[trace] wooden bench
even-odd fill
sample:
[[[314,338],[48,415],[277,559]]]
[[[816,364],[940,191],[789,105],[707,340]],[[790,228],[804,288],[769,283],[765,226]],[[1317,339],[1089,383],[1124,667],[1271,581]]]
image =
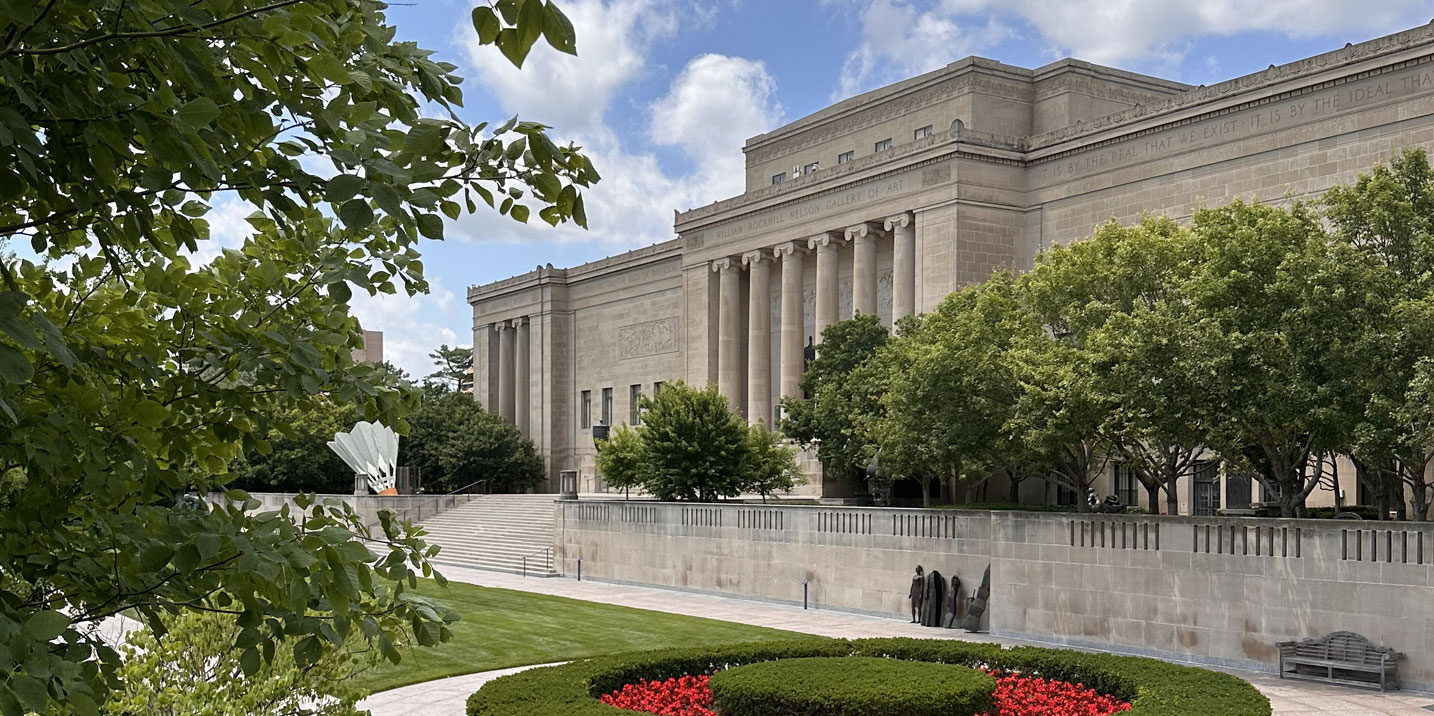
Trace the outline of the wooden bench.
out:
[[[1322,637],[1278,643],[1280,678],[1296,678],[1369,688],[1378,687],[1381,693],[1391,686],[1398,689],[1397,662],[1405,656],[1391,648],[1377,646],[1361,635],[1351,632],[1339,631]]]

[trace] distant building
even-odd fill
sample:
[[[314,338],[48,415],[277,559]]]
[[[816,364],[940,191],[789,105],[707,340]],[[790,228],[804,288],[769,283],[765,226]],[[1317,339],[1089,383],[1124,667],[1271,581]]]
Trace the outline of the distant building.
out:
[[[364,344],[363,349],[353,349],[352,354],[354,362],[366,362],[378,364],[384,362],[383,351],[383,333],[379,331],[371,331],[363,330]]]
[[[464,371],[464,375],[459,384],[459,392],[473,394],[474,390],[473,369],[471,365]]]

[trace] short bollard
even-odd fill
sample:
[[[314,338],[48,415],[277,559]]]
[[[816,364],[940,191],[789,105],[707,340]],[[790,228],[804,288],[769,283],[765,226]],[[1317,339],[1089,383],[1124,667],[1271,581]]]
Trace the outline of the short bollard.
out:
[[[577,561],[577,581],[582,581],[582,559],[580,556]]]
[[[803,607],[805,611],[808,607],[808,584],[809,580],[804,580],[803,585]]]

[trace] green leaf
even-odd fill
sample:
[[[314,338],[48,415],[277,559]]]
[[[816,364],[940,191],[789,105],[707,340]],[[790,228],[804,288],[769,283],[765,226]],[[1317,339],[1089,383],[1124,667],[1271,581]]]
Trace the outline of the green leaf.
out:
[[[543,21],[543,35],[548,44],[558,51],[572,55],[576,55],[576,36],[573,26],[569,20],[553,2],[547,2],[546,7],[546,15]]]
[[[60,612],[45,610],[34,612],[23,624],[22,633],[25,637],[38,642],[49,642],[64,633],[71,623],[70,618]]]
[[[240,657],[240,664],[242,672],[246,676],[252,676],[257,673],[261,664],[260,653],[256,648],[251,647],[244,650]]]
[[[220,115],[221,111],[217,103],[209,97],[199,97],[185,104],[176,114],[177,119],[195,129],[206,127]]]
[[[158,545],[149,547],[142,551],[137,561],[138,568],[145,572],[158,572],[166,566],[174,553],[173,549],[166,546]]]
[[[441,129],[439,125],[432,123],[423,123],[413,128],[408,134],[405,145],[406,150],[420,156],[431,156],[443,147]]]
[[[11,336],[21,346],[32,349],[38,349],[42,345],[33,328],[22,319],[22,310],[26,303],[26,299],[22,294],[15,292],[0,293],[0,331]]]
[[[530,209],[522,204],[514,204],[510,210],[510,215],[519,222],[526,223],[529,217]]]
[[[343,203],[339,210],[339,217],[346,227],[353,230],[365,229],[373,222],[375,217],[372,209],[364,199],[356,198]]]
[[[33,369],[29,361],[22,352],[0,341],[0,381],[12,384],[19,384],[27,382],[33,377]]]
[[[444,228],[442,219],[438,215],[432,214],[417,214],[417,224],[420,234],[428,238],[441,240],[443,237]]]
[[[37,327],[43,337],[45,346],[49,353],[59,361],[67,368],[74,368],[77,359],[68,346],[59,328],[43,314],[36,313],[31,315],[31,323]]]
[[[331,55],[323,54],[310,59],[308,65],[311,70],[320,77],[342,85],[351,83],[353,78],[349,71],[339,59]]]
[[[352,292],[350,287],[346,281],[340,281],[328,286],[328,292],[330,297],[337,301],[345,304],[349,302],[352,296]]]
[[[49,695],[44,683],[30,676],[18,674],[12,677],[10,686],[24,707],[32,713],[48,713]]]
[[[169,416],[170,412],[168,408],[153,400],[145,399],[135,404],[133,410],[139,423],[147,427],[154,428],[161,426]]]
[[[495,41],[501,28],[501,24],[492,8],[485,5],[480,5],[472,10],[472,21],[481,45],[491,44]]]
[[[330,179],[325,188],[325,199],[331,203],[338,204],[349,200],[356,196],[364,186],[365,179],[356,175],[346,174],[339,174]]]

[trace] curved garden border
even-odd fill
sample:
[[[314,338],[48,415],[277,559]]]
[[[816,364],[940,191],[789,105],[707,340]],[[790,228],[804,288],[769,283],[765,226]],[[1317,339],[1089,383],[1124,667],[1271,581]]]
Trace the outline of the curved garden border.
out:
[[[558,666],[537,668],[494,680],[468,698],[468,716],[614,716],[633,713],[600,703],[596,697],[642,680],[664,680],[685,675],[710,674],[722,668],[786,658],[830,656],[874,656],[1016,671],[1084,685],[1132,704],[1125,716],[1271,716],[1269,700],[1249,683],[1231,675],[1144,658],[1035,647],[1002,648],[998,645],[945,640],[889,638],[858,640],[811,639],[700,649],[670,649],[589,659]]]

